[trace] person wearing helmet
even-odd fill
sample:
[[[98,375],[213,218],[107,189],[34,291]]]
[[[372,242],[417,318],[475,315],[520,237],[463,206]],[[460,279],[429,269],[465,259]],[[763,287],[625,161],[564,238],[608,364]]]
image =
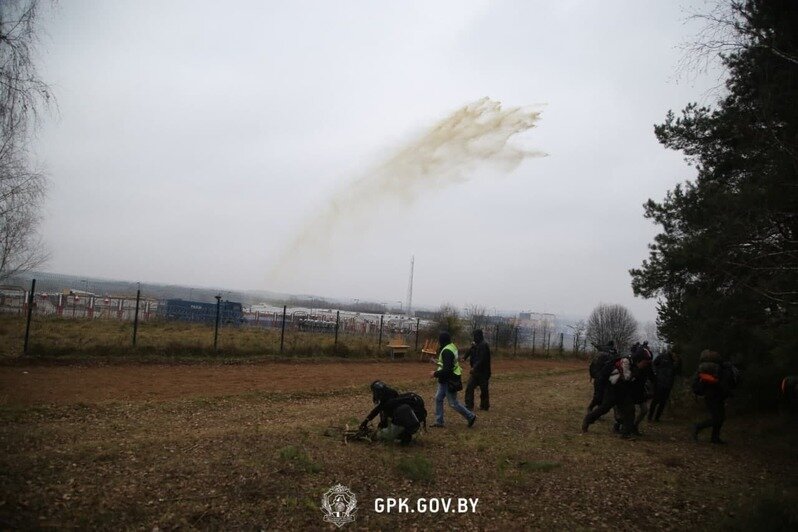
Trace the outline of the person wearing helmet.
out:
[[[469,428],[473,426],[477,416],[457,400],[457,392],[463,388],[461,376],[462,372],[458,359],[458,351],[448,332],[441,332],[439,336],[439,354],[436,363],[438,368],[429,375],[438,380],[438,386],[435,398],[436,404],[436,421],[431,427],[440,428],[444,427],[444,399],[448,399],[450,406],[467,420]]]
[[[380,415],[379,429],[377,436],[381,439],[388,441],[399,440],[404,446],[412,442],[412,436],[419,430],[421,423],[413,407],[414,398],[415,394],[400,394],[380,380],[373,382],[370,387],[372,391],[374,407],[361,424],[360,428],[365,428],[374,417]]]

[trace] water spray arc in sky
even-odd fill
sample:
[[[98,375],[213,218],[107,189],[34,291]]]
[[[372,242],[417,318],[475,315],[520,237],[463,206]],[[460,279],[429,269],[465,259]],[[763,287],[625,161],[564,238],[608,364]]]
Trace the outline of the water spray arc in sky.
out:
[[[512,138],[536,126],[541,111],[519,107],[503,109],[500,102],[483,98],[459,109],[402,147],[385,161],[351,182],[332,196],[326,204],[307,220],[280,258],[273,273],[278,275],[286,270],[309,250],[323,250],[342,223],[369,214],[378,212],[389,204],[400,200],[410,205],[422,194],[468,181],[478,169],[489,168],[502,175],[512,171],[526,158],[545,156],[542,152],[523,148],[509,143]]]

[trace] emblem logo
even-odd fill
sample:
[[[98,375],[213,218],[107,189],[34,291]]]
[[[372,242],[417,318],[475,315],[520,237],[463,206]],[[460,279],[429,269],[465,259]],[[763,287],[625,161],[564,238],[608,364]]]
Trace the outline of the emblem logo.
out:
[[[321,499],[321,508],[324,513],[324,521],[329,522],[340,528],[340,527],[355,520],[357,508],[357,499],[354,493],[345,486],[337,484],[324,493]]]

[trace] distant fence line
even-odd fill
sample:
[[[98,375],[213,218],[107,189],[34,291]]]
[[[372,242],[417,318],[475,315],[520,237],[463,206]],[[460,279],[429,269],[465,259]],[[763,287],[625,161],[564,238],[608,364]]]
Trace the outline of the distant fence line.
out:
[[[423,329],[434,336],[432,321],[400,315],[364,313],[323,308],[296,308],[255,305],[244,307],[237,303],[226,302],[206,303],[174,299],[157,299],[138,293],[137,297],[123,296],[99,295],[83,291],[65,290],[59,293],[36,291],[32,291],[14,287],[0,287],[0,313],[20,315],[27,318],[24,352],[27,352],[31,319],[36,317],[133,322],[132,345],[136,346],[137,324],[156,321],[199,322],[215,326],[213,345],[216,350],[219,326],[279,330],[279,352],[283,351],[286,332],[309,332],[329,334],[337,348],[339,335],[357,336],[376,340],[375,345],[388,347],[388,342],[407,344],[418,352],[420,334]],[[494,349],[511,350],[514,354],[520,349],[531,350],[532,355],[562,354],[564,350],[575,352],[587,352],[585,339],[567,338],[565,333],[548,326],[542,329],[517,326],[512,323],[486,323],[482,326],[486,338]],[[235,313],[219,312],[220,308],[235,308]]]
[[[111,319],[123,321],[135,321],[137,298],[131,297],[35,292],[33,299],[33,312],[35,316],[53,316],[80,319]],[[415,318],[392,316],[382,320],[380,315],[355,313],[355,315],[341,315],[338,319],[338,329],[343,333],[370,335],[377,334],[382,326],[383,332],[408,334],[414,332],[419,320]],[[309,310],[302,308],[287,309],[285,317],[286,326],[304,331],[331,331],[336,327],[336,309],[323,309]],[[254,306],[243,308],[239,325],[272,328],[283,327],[283,310],[279,308],[259,308]],[[0,312],[17,314],[23,316],[27,314],[31,291],[9,291],[0,291]],[[159,310],[165,308],[165,300],[141,297],[139,301],[138,320],[143,321],[167,317]],[[205,313],[197,313],[188,318],[177,321],[213,321],[215,312],[211,309]],[[213,304],[201,303],[205,306]]]

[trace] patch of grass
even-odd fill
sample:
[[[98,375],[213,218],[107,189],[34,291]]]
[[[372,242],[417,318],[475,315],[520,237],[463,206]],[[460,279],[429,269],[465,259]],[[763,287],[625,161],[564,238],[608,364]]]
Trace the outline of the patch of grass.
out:
[[[522,471],[532,472],[533,471],[547,471],[561,467],[561,463],[556,461],[544,461],[520,461],[518,464],[518,469]]]
[[[310,473],[319,473],[322,469],[321,465],[313,461],[307,452],[303,448],[291,445],[280,448],[277,454],[279,459],[297,470]]]
[[[669,456],[671,457],[666,457],[661,460],[662,464],[669,468],[679,468],[684,466],[684,460],[677,456]]]
[[[401,457],[396,467],[400,473],[407,478],[413,481],[422,481],[427,482],[432,480],[433,471],[432,462],[427,458],[420,454]]]
[[[719,528],[723,530],[734,530],[745,531],[749,530],[766,531],[777,531],[798,530],[798,498],[786,496],[782,493],[773,492],[759,495],[747,506],[743,507],[738,515],[728,515]]]

